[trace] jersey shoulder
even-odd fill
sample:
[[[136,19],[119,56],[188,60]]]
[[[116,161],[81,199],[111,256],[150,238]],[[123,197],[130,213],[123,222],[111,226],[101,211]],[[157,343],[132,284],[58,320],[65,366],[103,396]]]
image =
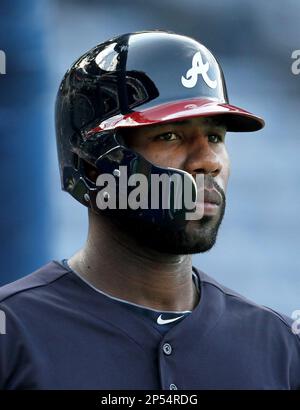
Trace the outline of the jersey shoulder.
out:
[[[197,268],[195,270],[199,273],[200,280],[204,286],[211,286],[215,288],[219,294],[227,300],[232,307],[232,309],[240,309],[244,313],[251,312],[251,315],[260,316],[266,320],[266,321],[270,321],[280,327],[287,328],[288,332],[298,339],[300,344],[300,328],[296,335],[292,330],[292,324],[295,322],[292,318],[268,307],[257,303],[232,289],[227,287],[216,280],[207,274]]]
[[[51,261],[38,269],[32,273],[15,281],[0,287],[0,303],[6,302],[18,295],[22,294],[36,288],[43,287],[59,279],[69,272],[69,271],[56,261]]]

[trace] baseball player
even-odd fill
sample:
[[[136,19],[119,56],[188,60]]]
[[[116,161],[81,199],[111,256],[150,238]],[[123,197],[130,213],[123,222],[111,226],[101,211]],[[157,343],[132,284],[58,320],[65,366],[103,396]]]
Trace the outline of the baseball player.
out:
[[[300,339],[292,330],[290,319],[263,306],[258,305],[219,283],[192,265],[191,254],[208,251],[214,244],[225,210],[225,195],[230,169],[225,140],[225,132],[259,131],[265,124],[261,118],[229,103],[222,69],[212,53],[198,41],[185,36],[163,31],[149,31],[122,35],[98,45],[79,58],[66,73],[59,88],[56,105],[56,133],[62,188],[88,209],[89,221],[88,237],[85,246],[68,259],[52,261],[26,277],[0,288],[0,308],[6,319],[6,332],[0,336],[0,389],[11,389],[296,389],[300,389]],[[134,197],[136,187],[128,183],[125,191],[124,181],[138,176],[147,186],[145,203],[157,176],[170,181],[174,177],[189,181],[195,207],[203,194],[201,217],[188,219],[184,208],[156,206],[124,206],[124,202],[142,201],[143,191]],[[202,189],[196,191],[198,178],[202,183]],[[185,187],[178,196],[183,199]],[[107,184],[100,184],[104,175]],[[119,193],[114,199],[114,187]]]

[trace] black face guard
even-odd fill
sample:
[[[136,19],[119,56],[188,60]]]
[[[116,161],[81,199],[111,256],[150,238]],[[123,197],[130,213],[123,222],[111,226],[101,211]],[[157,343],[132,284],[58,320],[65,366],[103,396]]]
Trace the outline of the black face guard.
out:
[[[176,225],[181,228],[187,223],[187,216],[196,212],[197,188],[195,180],[189,173],[175,168],[159,167],[146,160],[143,156],[125,146],[120,133],[112,132],[94,134],[88,141],[89,148],[94,154],[98,151],[99,156],[92,165],[98,170],[99,176],[96,182],[91,181],[86,175],[84,163],[82,159],[88,150],[84,143],[75,152],[79,159],[76,166],[64,168],[63,180],[67,191],[82,204],[91,207],[93,211],[99,214],[103,212],[112,216],[125,217],[135,220],[140,220],[160,226]],[[132,198],[143,198],[133,204],[140,204],[139,208],[130,206]],[[142,186],[141,181],[147,182]],[[157,184],[158,179],[161,183]],[[185,201],[186,196],[189,200]]]

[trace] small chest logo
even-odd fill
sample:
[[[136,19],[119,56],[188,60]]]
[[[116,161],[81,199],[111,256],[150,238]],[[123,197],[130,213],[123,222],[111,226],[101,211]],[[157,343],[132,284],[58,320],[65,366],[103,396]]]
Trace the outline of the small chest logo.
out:
[[[169,319],[163,319],[161,314],[157,319],[157,323],[161,325],[171,323],[183,317],[184,315],[177,317]]]
[[[192,61],[192,67],[186,72],[186,76],[181,76],[181,82],[184,87],[189,88],[193,88],[197,83],[198,79],[198,75],[201,75],[203,79],[208,86],[213,89],[217,87],[217,80],[213,80],[209,78],[208,73],[210,66],[208,60],[205,64],[202,59],[201,52],[199,51],[194,54]]]

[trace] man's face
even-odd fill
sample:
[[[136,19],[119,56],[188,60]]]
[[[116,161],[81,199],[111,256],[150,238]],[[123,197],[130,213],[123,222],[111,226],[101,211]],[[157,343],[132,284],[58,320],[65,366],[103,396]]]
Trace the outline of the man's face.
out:
[[[213,246],[216,240],[218,229],[221,223],[225,209],[225,194],[230,170],[228,154],[225,145],[225,137],[226,129],[216,117],[199,117],[171,123],[145,126],[136,128],[124,129],[122,132],[126,145],[140,154],[149,161],[157,166],[177,168],[186,171],[194,177],[199,173],[204,174],[205,192],[211,191],[220,201],[220,206],[211,206],[207,204],[204,209],[204,216],[198,220],[187,221],[186,226],[180,230],[176,227],[163,229],[150,225],[133,224],[127,221],[120,222],[124,229],[148,246],[159,251],[175,254],[188,254],[208,251]]]

